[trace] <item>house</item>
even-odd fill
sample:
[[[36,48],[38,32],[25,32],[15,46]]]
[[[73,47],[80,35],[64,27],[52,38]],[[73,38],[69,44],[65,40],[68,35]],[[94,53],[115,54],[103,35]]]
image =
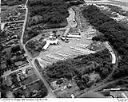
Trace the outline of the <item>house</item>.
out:
[[[16,62],[15,63],[16,66],[21,66],[23,63],[23,61],[18,61]]]
[[[67,89],[67,88],[71,88],[72,86],[70,82],[66,79],[64,78],[60,78],[60,79],[52,82],[51,85],[52,86],[54,90],[62,90],[60,91]]]
[[[45,39],[46,43],[43,47],[44,51],[45,50],[51,45],[57,45],[59,40],[52,35],[50,35],[48,39]]]
[[[1,23],[1,29],[3,32],[5,24],[5,23]]]
[[[77,34],[77,35],[70,34],[66,36],[69,38],[81,38],[81,35]]]
[[[128,98],[128,89],[123,88],[125,89],[121,88],[111,88],[109,89],[104,89],[103,92],[104,93],[106,94],[107,92],[107,96],[112,96],[114,98]]]
[[[46,43],[43,48],[45,50],[51,45],[55,45],[53,44],[57,45],[58,43],[58,39],[54,40],[47,40]]]
[[[12,81],[10,76],[7,76],[6,79],[6,84],[7,86],[11,86],[12,85]]]

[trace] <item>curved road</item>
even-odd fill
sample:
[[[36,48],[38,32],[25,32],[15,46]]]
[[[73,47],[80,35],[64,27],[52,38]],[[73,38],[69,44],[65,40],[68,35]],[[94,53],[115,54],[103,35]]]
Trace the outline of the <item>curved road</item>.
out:
[[[50,87],[46,80],[45,79],[39,71],[37,67],[34,62],[35,60],[35,58],[31,58],[31,57],[26,49],[24,44],[23,43],[23,38],[25,30],[25,28],[27,21],[28,11],[27,4],[28,0],[27,0],[25,6],[26,10],[25,19],[24,23],[23,28],[21,39],[21,44],[23,47],[25,51],[28,58],[28,60],[31,65],[35,70],[36,73],[42,81],[46,87],[49,93],[48,94],[46,97],[47,98],[55,98],[56,96],[53,91]],[[106,46],[109,50],[112,56],[112,64],[116,65],[115,66],[114,69],[110,75],[109,74],[108,78],[105,79],[109,80],[107,79],[111,77],[113,72],[114,72],[117,67],[117,60],[115,55],[114,52],[109,44],[107,45],[106,43]],[[93,88],[90,88],[90,90],[93,89],[94,90],[102,86],[103,88],[103,85],[106,80],[104,81],[97,86]],[[56,30],[54,29],[47,29],[50,30]],[[97,2],[100,3],[105,3],[101,1],[102,2]],[[87,1],[86,3],[91,3]],[[62,28],[60,29],[64,29],[66,28]],[[108,3],[110,2],[105,2]]]
[[[109,43],[110,42],[105,42],[104,44],[109,51],[112,57],[113,70],[112,71],[108,76],[106,79],[105,79],[100,83],[96,84],[96,86],[92,86],[91,88],[85,90],[85,92],[87,92],[91,90],[91,91],[95,91],[101,89],[106,86],[110,84],[110,83],[114,83],[114,81],[110,82],[106,84],[106,83],[112,76],[115,71],[118,67],[118,57],[116,51],[114,51],[114,50]],[[103,1],[105,2],[101,1],[94,2],[92,1],[86,1],[87,5],[89,3],[90,4],[91,3],[95,4],[96,3],[100,3],[111,4],[111,2],[109,2]],[[114,4],[113,3],[113,5],[114,5]]]

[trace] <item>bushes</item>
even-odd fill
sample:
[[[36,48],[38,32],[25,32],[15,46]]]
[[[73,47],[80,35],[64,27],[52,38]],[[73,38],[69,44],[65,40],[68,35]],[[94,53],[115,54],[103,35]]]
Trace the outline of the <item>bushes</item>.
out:
[[[33,41],[29,41],[26,45],[26,48],[30,53],[33,57],[37,55],[42,51],[42,46],[43,48],[42,44],[35,40],[36,41],[31,40]]]

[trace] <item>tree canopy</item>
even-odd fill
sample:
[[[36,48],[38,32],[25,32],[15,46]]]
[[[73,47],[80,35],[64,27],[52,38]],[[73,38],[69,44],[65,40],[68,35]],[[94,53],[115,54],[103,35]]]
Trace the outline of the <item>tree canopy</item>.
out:
[[[90,5],[88,6],[82,11],[83,15],[87,20],[88,18],[89,23],[94,26],[97,30],[103,34],[102,36],[97,36],[93,38],[93,40],[97,40],[104,41],[106,40],[110,42],[110,43],[117,52],[118,52],[119,56],[121,56],[122,60],[119,63],[119,69],[116,71],[114,76],[117,76],[114,78],[121,77],[128,75],[128,62],[127,64],[128,58],[128,29],[113,19],[101,12],[99,8],[93,5]]]

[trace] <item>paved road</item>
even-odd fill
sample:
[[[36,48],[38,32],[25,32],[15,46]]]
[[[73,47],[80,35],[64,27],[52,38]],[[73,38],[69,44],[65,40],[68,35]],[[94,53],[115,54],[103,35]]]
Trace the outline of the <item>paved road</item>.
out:
[[[104,44],[109,51],[112,57],[112,64],[116,64],[117,58],[116,57],[116,53],[115,55],[114,51],[110,45],[109,42],[104,42]]]
[[[43,82],[47,89],[49,93],[48,94],[46,97],[47,98],[55,98],[56,96],[53,91],[50,87],[48,83],[45,79],[46,78],[42,75],[43,74],[39,72],[38,67],[36,64],[35,62],[34,64],[35,60],[33,60],[32,63],[35,69],[37,74]]]
[[[30,67],[28,64],[23,67],[19,67],[17,70],[6,72],[8,73],[4,73],[4,75],[2,75],[3,78],[6,77],[11,74],[16,72],[20,70],[26,69],[26,68]]]
[[[23,46],[23,38],[24,34],[27,21],[28,11],[27,5],[28,1],[29,0],[27,0],[24,7],[25,7],[26,11],[25,18],[23,26],[22,34],[21,39],[21,43]]]
[[[34,62],[36,60],[34,58],[32,59],[25,47],[25,45],[23,43],[23,38],[24,34],[27,21],[28,14],[28,10],[27,6],[28,0],[27,0],[25,4],[25,7],[26,11],[24,23],[23,28],[21,39],[21,44],[25,51],[27,56],[27,58],[31,66],[35,69],[35,73],[42,81],[46,87],[48,91],[48,96],[47,94],[46,98],[55,98],[56,97],[54,93],[53,94],[52,90],[49,85],[46,81],[44,77],[42,76]]]

